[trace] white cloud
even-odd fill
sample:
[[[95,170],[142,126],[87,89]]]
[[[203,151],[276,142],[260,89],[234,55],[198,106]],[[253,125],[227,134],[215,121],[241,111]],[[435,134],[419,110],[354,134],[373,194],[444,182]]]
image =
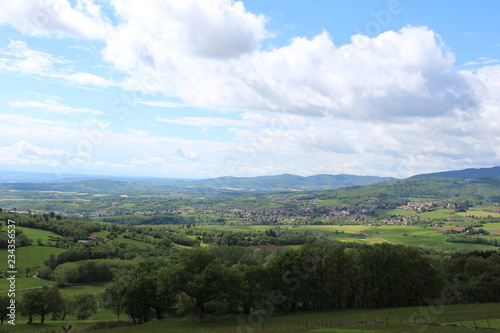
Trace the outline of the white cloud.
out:
[[[219,143],[158,137],[147,131],[130,129],[121,135],[105,129],[106,139],[92,154],[75,154],[75,159],[86,160],[89,166],[98,166],[88,161],[96,159],[105,165],[158,167],[165,172],[208,174],[277,172],[289,170],[302,173],[312,170],[324,172],[390,173],[401,176],[420,172],[500,163],[500,96],[500,67],[495,59],[482,59],[462,65],[467,70],[457,70],[454,58],[438,34],[425,27],[406,27],[398,31],[389,31],[372,38],[356,34],[348,45],[336,46],[327,31],[312,38],[296,37],[283,47],[262,50],[260,43],[271,35],[265,29],[266,17],[247,12],[241,2],[228,0],[151,0],[145,1],[113,0],[108,4],[90,0],[78,0],[72,7],[67,0],[60,0],[56,6],[49,0],[51,21],[27,33],[33,36],[51,36],[84,39],[101,39],[105,45],[101,51],[103,59],[125,74],[126,78],[120,85],[125,89],[143,91],[165,101],[131,98],[138,104],[163,108],[186,108],[184,116],[172,118],[162,114],[155,121],[201,127],[229,127],[235,141]],[[98,75],[72,69],[76,64],[48,53],[29,49],[25,42],[13,41],[1,52],[0,71],[54,78],[65,82],[108,88],[117,84]],[[20,31],[40,8],[40,3],[23,0],[0,5],[0,23],[9,23]],[[64,106],[52,99],[41,101],[14,101],[12,107],[38,107],[45,111],[69,114],[100,115],[101,111]],[[194,108],[239,111],[238,117],[195,117],[188,114]],[[17,133],[27,133],[34,126],[47,126],[34,120],[22,129],[19,119],[5,115],[0,117],[15,124]]]
[[[25,164],[49,166],[54,166],[58,164],[57,159],[68,154],[65,150],[57,148],[53,149],[39,147],[23,140],[22,140],[11,146],[0,146],[0,164]]]
[[[153,1],[139,7],[128,2],[121,2],[115,5],[124,22],[117,27],[117,33],[109,37],[104,53],[106,59],[130,75],[123,85],[128,89],[138,89],[148,93],[161,92],[170,97],[179,97],[189,105],[227,110],[262,110],[286,112],[309,115],[321,115],[327,113],[335,117],[350,119],[397,119],[409,117],[436,117],[457,108],[467,110],[477,105],[476,96],[472,95],[468,79],[453,69],[454,57],[448,52],[437,34],[424,27],[407,27],[398,32],[389,31],[373,38],[354,36],[352,43],[339,48],[334,45],[328,33],[324,32],[312,39],[296,38],[287,46],[266,51],[253,46],[250,52],[240,52],[238,58],[218,59],[204,57],[186,46],[194,42],[182,34],[194,20],[196,12],[207,10],[201,3],[191,2],[189,6],[179,8],[165,1],[163,7]],[[232,12],[226,1],[221,1],[219,6],[226,6],[226,14],[221,17],[211,12],[215,18],[224,22],[225,17],[239,17],[242,11]],[[202,29],[197,32],[210,41],[210,29]],[[363,48],[353,41],[363,39]],[[231,30],[233,19],[229,20],[227,31]],[[167,23],[156,29],[159,21]],[[265,33],[259,32],[256,36],[264,37]],[[186,17],[183,24],[178,17]],[[262,31],[253,26],[255,31]]]
[[[51,128],[56,127],[60,128],[75,125],[67,122],[46,120],[17,114],[10,114],[4,113],[0,115],[0,121],[3,125],[14,126],[21,126],[31,128],[35,128],[38,130],[41,128]]]
[[[129,128],[127,128],[127,131],[133,135],[139,137],[150,137],[151,135],[152,134],[148,131],[144,130],[137,130]]]
[[[247,125],[243,122],[238,120],[233,120],[224,118],[208,117],[183,117],[174,119],[170,119],[164,118],[157,116],[154,121],[157,121],[167,123],[178,124],[199,127],[205,128],[208,127],[220,126],[224,127],[231,126],[241,127]]]
[[[0,49],[0,53],[10,58],[0,58],[0,71],[10,72],[16,74],[20,74],[50,77],[63,80],[65,82],[80,85],[91,85],[99,87],[106,88],[111,85],[117,85],[111,81],[94,74],[82,72],[71,73],[71,68],[67,67],[73,62],[59,57],[55,57],[49,53],[30,49],[27,44],[23,41],[14,40],[9,42],[6,49]]]
[[[136,100],[138,101],[133,101],[136,103],[150,106],[166,108],[174,108],[187,107],[187,105],[185,104],[173,102],[165,101],[142,100],[141,100]]]
[[[6,49],[0,50],[0,53],[12,57],[8,59],[4,59],[0,69],[18,73],[41,75],[46,75],[54,70],[54,64],[63,63],[69,63],[69,61],[57,58],[48,53],[30,49],[24,41],[10,41]]]
[[[101,7],[91,1],[81,0],[77,1],[77,5],[73,9],[69,1],[65,0],[46,0],[42,1],[22,0],[4,1],[0,2],[0,24],[9,24],[24,35],[42,37],[53,36],[61,38],[66,37],[80,39],[101,39],[108,34],[111,28],[107,20],[103,18],[101,11]]]
[[[119,25],[115,35],[108,42],[112,47],[106,49],[106,57],[111,60],[117,56],[121,59],[139,57],[145,62],[151,64],[155,62],[159,52],[172,52],[176,50],[195,57],[224,58],[237,57],[258,49],[260,41],[266,36],[265,23],[265,17],[247,12],[241,1],[223,0],[215,0],[211,1],[199,0],[172,1],[154,0],[140,2],[130,0],[126,1],[111,1],[122,21]],[[127,39],[136,44],[137,50],[129,49],[129,45],[124,44]],[[115,53],[119,49],[125,53],[119,55]],[[119,63],[130,66],[124,62]]]
[[[311,39],[297,37],[287,46],[264,51],[259,48],[260,41],[270,35],[265,29],[266,17],[247,12],[241,2],[228,0],[204,1],[200,0],[180,1],[149,0],[144,2],[115,0],[111,2],[118,20],[115,27],[103,35],[106,45],[103,51],[104,58],[129,76],[121,85],[127,89],[151,93],[160,92],[169,97],[176,97],[193,106],[226,110],[251,110],[285,112],[307,115],[328,115],[344,119],[397,121],[409,117],[437,117],[456,109],[468,111],[477,106],[478,101],[471,89],[470,78],[453,69],[454,57],[449,53],[437,34],[425,27],[407,27],[398,32],[389,31],[373,38],[358,35],[352,37],[352,44],[336,47],[326,31]],[[81,1],[72,9],[65,0],[54,11],[70,10],[80,13],[96,23],[104,20],[102,9],[91,1]],[[110,83],[104,79],[88,73],[75,73],[66,77],[77,82],[105,87]],[[29,12],[26,1],[15,8]],[[74,26],[78,28],[82,22],[75,19]]]
[[[165,160],[163,158],[157,157],[146,157],[148,158],[141,159],[133,158],[125,162],[129,163],[127,164],[136,165],[150,165],[161,164],[165,163]]]
[[[35,108],[44,111],[50,112],[67,115],[78,115],[82,114],[99,115],[105,114],[101,111],[85,108],[75,108],[61,104],[56,101],[52,100],[45,100],[43,101],[18,101],[10,102],[9,105],[13,107],[24,107]]]
[[[75,83],[79,85],[91,85],[99,87],[106,88],[113,84],[108,80],[96,75],[88,73],[80,72],[76,72],[78,73],[59,75],[53,75],[54,77],[58,77],[70,82]]]

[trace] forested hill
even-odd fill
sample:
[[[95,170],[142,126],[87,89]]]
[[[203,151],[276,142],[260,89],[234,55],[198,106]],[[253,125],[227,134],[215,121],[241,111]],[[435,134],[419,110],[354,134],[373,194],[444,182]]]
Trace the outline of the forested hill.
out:
[[[112,193],[143,193],[180,192],[189,193],[200,192],[200,188],[205,192],[236,191],[268,192],[285,191],[302,191],[331,189],[369,184],[394,179],[389,177],[347,175],[318,175],[306,177],[294,175],[287,175],[252,177],[224,177],[198,180],[192,179],[185,179],[131,178],[122,180],[112,179],[97,179],[66,182],[21,182],[9,183],[5,182],[0,184],[0,190],[52,191],[97,193],[101,192]]]
[[[299,190],[322,189],[331,189],[371,184],[394,179],[390,177],[364,176],[349,175],[345,174],[337,175],[331,175],[325,174],[310,176],[306,177],[288,174],[273,176],[247,177],[223,177],[203,180],[196,182],[205,186],[211,187],[262,190]]]
[[[409,200],[418,199],[453,200],[476,200],[487,202],[500,202],[500,177],[493,178],[468,179],[460,178],[411,178],[403,180],[394,180],[370,185],[310,193],[305,195],[309,197],[326,200],[335,200],[343,203],[356,204],[402,203]]]
[[[444,178],[456,178],[477,179],[487,177],[500,177],[500,166],[495,166],[497,167],[473,169],[475,168],[460,170],[448,171],[416,175],[409,178],[437,178],[435,177]]]

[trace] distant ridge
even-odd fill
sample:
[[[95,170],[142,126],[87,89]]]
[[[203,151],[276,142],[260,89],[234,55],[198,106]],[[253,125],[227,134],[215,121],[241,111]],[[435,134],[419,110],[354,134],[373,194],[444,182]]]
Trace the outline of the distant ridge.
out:
[[[367,176],[348,175],[346,174],[336,175],[321,174],[307,177],[287,174],[272,176],[244,177],[233,177],[229,176],[209,179],[179,179],[135,177],[68,175],[64,178],[57,178],[53,175],[49,174],[0,171],[0,190],[58,191],[95,193],[102,192],[128,192],[149,193],[172,192],[199,192],[201,188],[216,192],[239,191],[250,192],[261,191],[265,192],[286,191],[300,191],[323,190],[366,185],[396,179],[389,177]]]
[[[264,189],[268,190],[272,188],[299,190],[303,188],[309,188],[320,189],[350,187],[355,186],[366,185],[396,179],[391,177],[365,176],[350,175],[344,174],[336,175],[322,174],[311,176],[301,176],[289,174],[282,174],[284,175],[268,176],[246,177],[223,177],[208,179],[197,181],[192,181],[192,183],[198,183],[207,186],[216,186],[235,187],[247,189],[253,188],[258,189]]]
[[[410,179],[421,178],[434,178],[438,177],[443,178],[455,178],[476,179],[488,177],[500,177],[500,167],[498,166],[488,168],[471,168],[462,170],[448,171],[432,173],[425,174],[421,174],[410,177]]]

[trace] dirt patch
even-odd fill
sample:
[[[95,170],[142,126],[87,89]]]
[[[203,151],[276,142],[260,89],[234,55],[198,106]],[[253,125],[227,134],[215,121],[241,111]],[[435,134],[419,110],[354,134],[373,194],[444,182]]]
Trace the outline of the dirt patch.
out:
[[[496,229],[494,230],[490,230],[490,233],[500,233],[500,229]]]
[[[461,232],[465,230],[467,228],[465,227],[445,227],[443,228],[433,228],[436,230],[446,231],[453,230]]]
[[[287,248],[279,246],[270,244],[265,244],[267,245],[258,245],[250,246],[250,248],[257,249],[266,249],[274,253],[275,252],[281,249],[281,250],[285,250]]]

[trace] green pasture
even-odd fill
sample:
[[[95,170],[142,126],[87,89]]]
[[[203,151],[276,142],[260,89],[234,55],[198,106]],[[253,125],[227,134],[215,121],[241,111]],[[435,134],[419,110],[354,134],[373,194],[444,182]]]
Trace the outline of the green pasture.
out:
[[[401,209],[376,209],[375,213],[380,216],[391,216],[395,215],[406,216],[416,216],[427,219],[445,219],[449,218],[455,220],[463,220],[467,219],[466,216],[470,215],[483,216],[477,214],[482,214],[482,211],[476,211],[473,213],[469,212],[461,213],[457,213],[451,209],[439,209],[432,211],[420,213],[416,211],[407,210]],[[486,213],[485,217],[488,216]]]
[[[49,285],[54,285],[56,282],[46,280],[38,279],[31,277],[26,277],[23,272],[18,272],[21,273],[16,275],[16,290],[28,288],[39,287]],[[9,281],[4,278],[0,279],[0,295],[7,295],[3,292],[9,290]]]
[[[47,241],[50,241],[50,238],[63,238],[62,236],[57,234],[50,231],[43,230],[24,227],[17,226],[16,229],[22,231],[22,233],[35,242],[39,239],[41,239],[45,245]]]
[[[496,249],[493,246],[481,244],[456,243],[446,242],[448,236],[432,228],[425,228],[414,226],[383,225],[376,227],[368,227],[362,230],[365,233],[380,237],[394,243],[410,246],[415,246],[440,249],[449,250],[460,250],[464,249],[471,250],[487,250]]]
[[[489,231],[494,230],[500,230],[500,223],[485,223],[482,228],[485,230]]]
[[[338,199],[315,199],[314,202],[321,206],[325,206],[326,207],[331,206],[342,205],[342,202]]]
[[[333,239],[339,241],[349,242],[364,243],[374,243],[381,242],[377,238],[362,236],[361,237],[360,233],[337,225],[309,225],[305,226],[298,226],[291,229],[292,232],[302,233],[307,231],[315,235],[325,235],[329,239]],[[349,226],[350,228],[354,226]]]
[[[146,241],[142,241],[134,239],[128,238],[124,238],[122,233],[115,238],[111,240],[108,240],[108,242],[113,243],[125,243],[134,245],[140,248],[150,248],[154,246],[154,245]],[[152,237],[146,237],[145,240],[146,240]]]
[[[446,218],[453,219],[465,219],[463,216],[459,215],[452,209],[439,209],[437,210],[428,212],[418,213],[418,215],[417,216],[428,219],[448,219]]]
[[[96,295],[104,290],[109,283],[110,282],[99,282],[97,283],[81,284],[73,285],[67,286],[69,287],[60,288],[60,290],[63,295],[70,296],[74,296],[87,293]]]
[[[129,326],[99,330],[103,332],[144,333],[210,333],[249,332],[266,333],[285,332],[289,333],[323,332],[352,333],[356,332],[365,333],[375,332],[380,333],[420,332],[439,333],[461,333],[470,332],[472,328],[452,327],[443,326],[449,324],[469,326],[476,326],[482,328],[500,328],[500,304],[473,304],[469,305],[438,305],[427,307],[420,307],[362,310],[364,309],[315,312],[303,312],[287,314],[265,314],[209,316],[203,322],[192,318],[171,318],[158,321],[154,320],[143,325]],[[58,333],[63,325],[73,324],[72,332],[81,332],[100,321],[115,321],[117,316],[107,309],[99,308],[98,312],[92,319],[85,321],[75,321],[72,315],[65,321],[55,321],[48,318],[44,324],[39,324],[36,316],[34,325],[25,325],[25,318],[17,318],[16,325],[7,327],[5,323],[3,328],[11,332],[49,332],[53,330]],[[126,315],[122,314],[120,319],[127,321]],[[427,325],[432,322],[440,326]]]
[[[203,322],[190,318],[175,318],[152,321],[143,325],[131,326],[101,330],[105,332],[141,333],[146,332],[157,333],[179,333],[184,332],[197,333],[256,332],[261,333],[288,332],[292,333],[315,332],[331,332],[346,333],[361,332],[398,333],[405,332],[456,333],[470,332],[470,328],[448,327],[444,324],[453,324],[471,326],[475,325],[484,329],[490,327],[500,328],[500,304],[474,304],[472,305],[439,305],[428,307],[421,307],[367,310],[345,310],[318,312],[304,312],[288,314],[260,315],[256,314],[235,316],[209,316]],[[423,323],[431,322],[439,324],[439,326],[428,325]],[[328,327],[334,325],[338,327]]]
[[[45,260],[47,260],[52,254],[56,255],[66,250],[59,248],[45,246],[32,245],[16,248],[15,254],[16,258],[16,267],[18,271],[24,275],[24,269],[27,267],[32,267],[43,266]],[[9,253],[7,249],[0,249],[0,268],[4,270],[7,266],[7,257]]]
[[[403,209],[376,209],[375,212],[376,215],[383,216],[392,216],[394,215],[399,216],[397,215],[406,216],[414,216],[418,214],[416,211],[412,211]]]

